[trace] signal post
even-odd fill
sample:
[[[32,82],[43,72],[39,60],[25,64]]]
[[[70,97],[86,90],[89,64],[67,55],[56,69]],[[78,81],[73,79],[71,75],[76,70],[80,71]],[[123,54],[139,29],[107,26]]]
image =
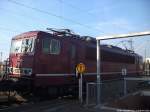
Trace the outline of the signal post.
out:
[[[85,71],[85,65],[83,63],[79,63],[76,68],[76,72],[78,76],[79,80],[79,100],[82,105],[83,102],[83,92],[82,94],[83,90],[83,74]]]

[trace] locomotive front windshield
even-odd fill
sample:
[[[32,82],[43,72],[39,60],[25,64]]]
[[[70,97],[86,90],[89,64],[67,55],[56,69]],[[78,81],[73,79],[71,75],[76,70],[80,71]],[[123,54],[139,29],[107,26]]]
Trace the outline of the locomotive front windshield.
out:
[[[11,53],[28,53],[33,51],[34,47],[34,38],[26,38],[28,39],[16,40],[12,40],[11,49]]]

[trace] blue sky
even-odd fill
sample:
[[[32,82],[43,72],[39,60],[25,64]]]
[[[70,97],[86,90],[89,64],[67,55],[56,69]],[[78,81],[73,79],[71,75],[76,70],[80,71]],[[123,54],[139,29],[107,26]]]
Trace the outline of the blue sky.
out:
[[[8,58],[10,48],[11,38],[20,33],[33,30],[46,30],[47,27],[62,28],[68,28],[81,35],[87,35],[95,37],[98,36],[112,34],[118,34],[131,32],[146,31],[150,30],[150,0],[69,0],[13,0],[0,0],[0,52],[3,52],[3,59]],[[142,55],[144,55],[145,48],[147,51],[147,57],[150,57],[150,36],[146,36],[142,38],[133,38],[135,51]],[[122,40],[116,40],[114,41],[107,41],[103,42],[111,44],[116,45]],[[18,3],[22,3],[19,6]],[[24,7],[24,5],[27,6],[28,7]]]

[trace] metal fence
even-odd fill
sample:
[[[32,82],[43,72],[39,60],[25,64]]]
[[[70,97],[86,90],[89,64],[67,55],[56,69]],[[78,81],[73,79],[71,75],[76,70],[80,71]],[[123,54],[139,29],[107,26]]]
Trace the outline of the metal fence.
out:
[[[114,80],[104,81],[101,83],[100,84],[100,100],[101,104],[102,104],[116,100],[122,97],[123,96],[133,92],[138,91],[147,87],[146,84],[145,80],[133,80],[129,78],[125,78],[125,80],[123,79]],[[94,82],[90,82],[86,84],[86,104],[87,106],[96,105],[97,103],[97,86],[98,84]]]

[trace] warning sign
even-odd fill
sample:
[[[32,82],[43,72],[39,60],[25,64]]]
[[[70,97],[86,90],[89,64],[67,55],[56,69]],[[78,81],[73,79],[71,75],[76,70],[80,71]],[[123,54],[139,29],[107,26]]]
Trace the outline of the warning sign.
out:
[[[84,73],[85,71],[85,65],[83,63],[79,63],[76,68],[77,72],[80,73]]]

